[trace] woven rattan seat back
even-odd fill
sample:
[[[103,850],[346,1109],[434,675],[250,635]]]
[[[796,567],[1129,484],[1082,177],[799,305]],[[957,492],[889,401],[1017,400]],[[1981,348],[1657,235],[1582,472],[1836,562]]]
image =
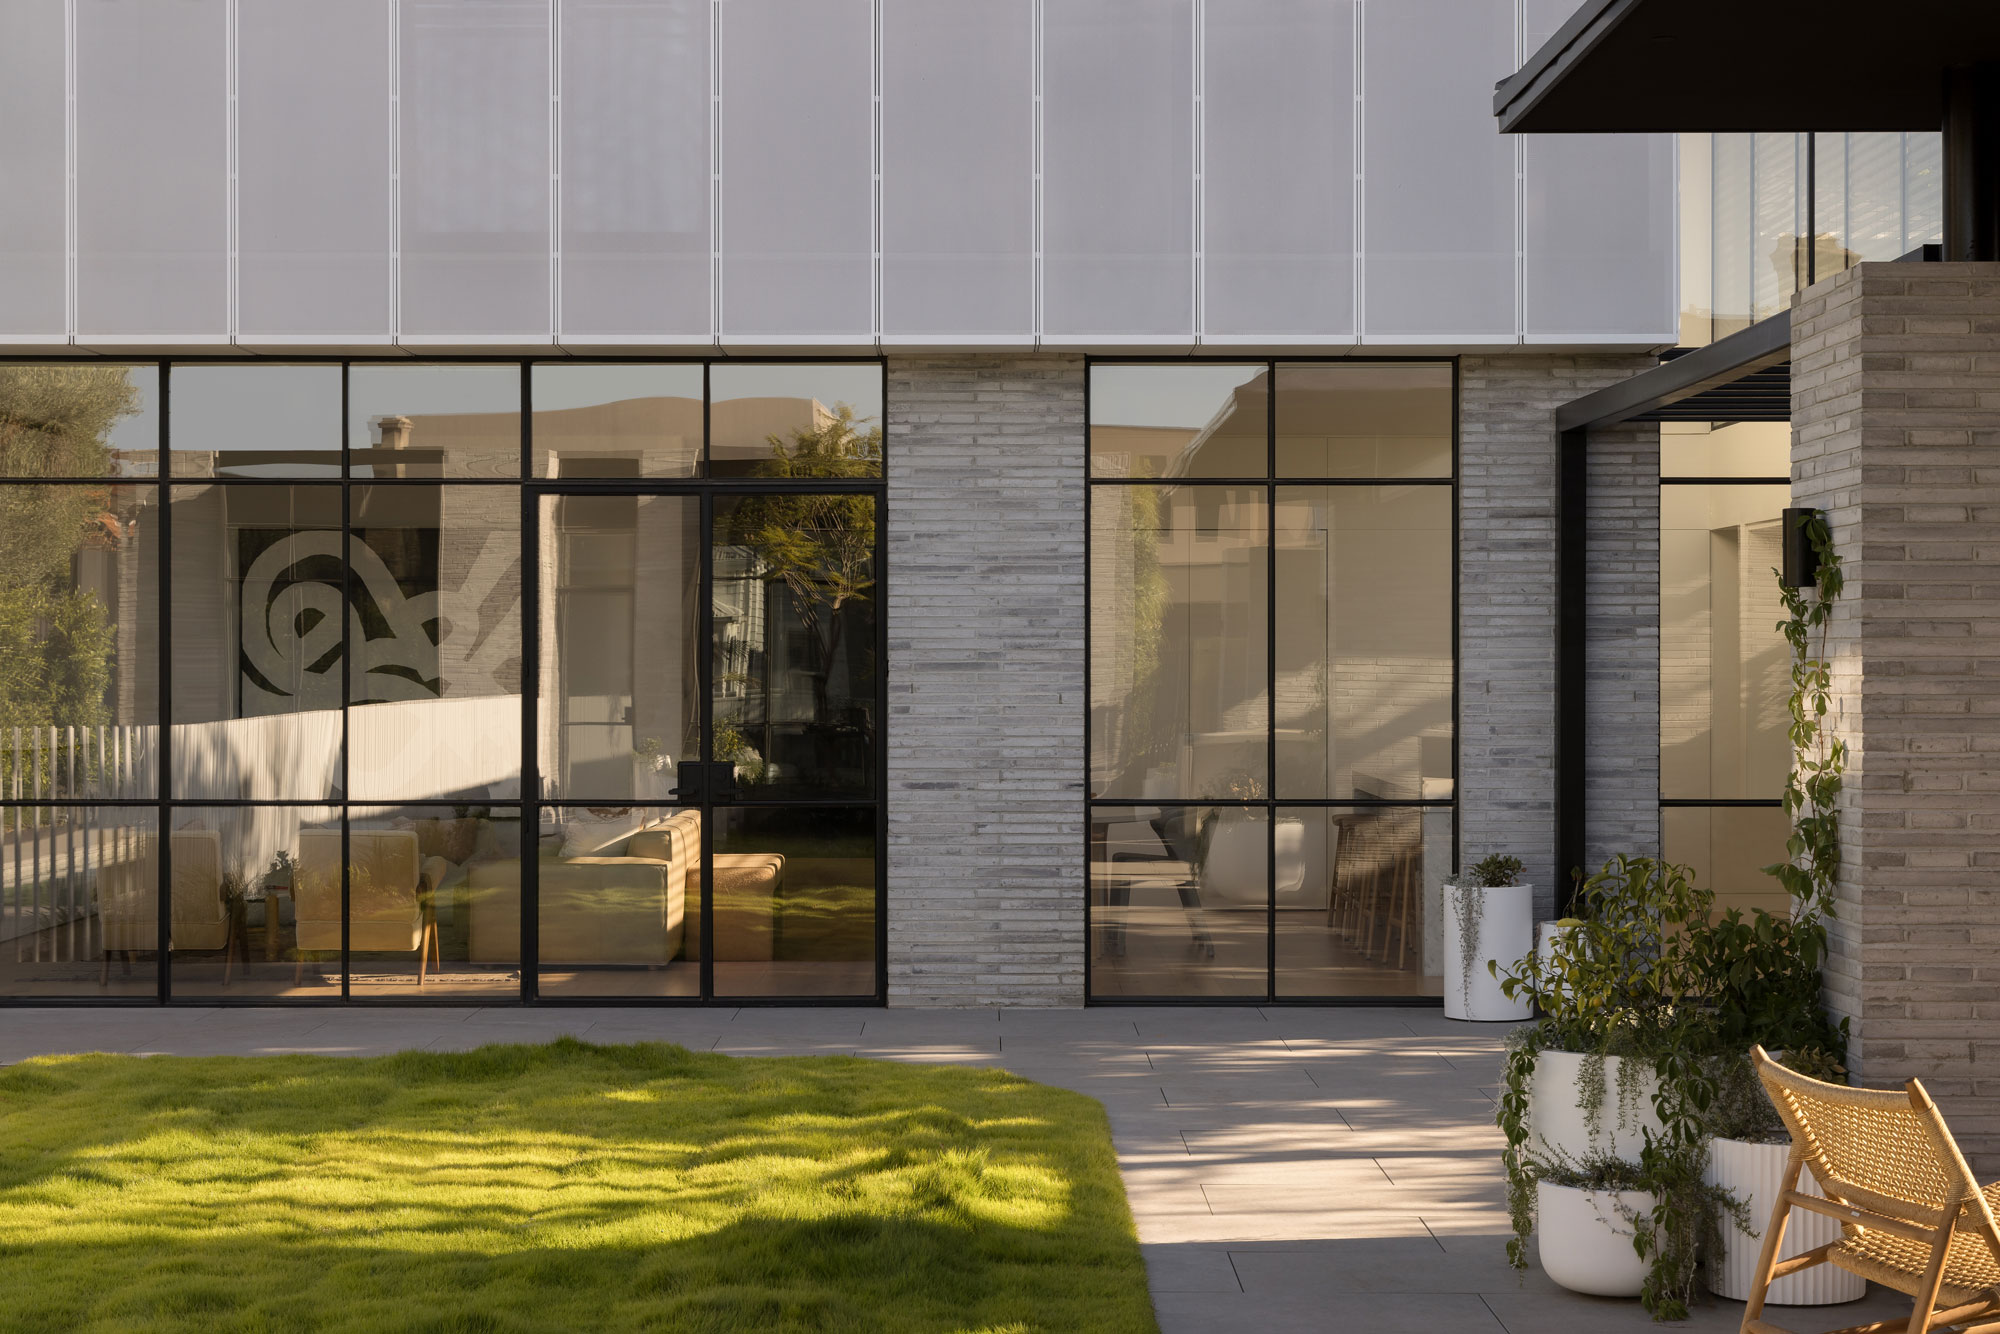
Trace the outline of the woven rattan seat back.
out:
[[[1783,1067],[1757,1048],[1753,1057],[1760,1080],[1823,1190],[1878,1212],[1935,1226],[1968,1195],[1976,1196],[1979,1189],[1959,1155],[1949,1132],[1926,1097],[1919,1106],[1906,1091],[1853,1088],[1814,1080]]]

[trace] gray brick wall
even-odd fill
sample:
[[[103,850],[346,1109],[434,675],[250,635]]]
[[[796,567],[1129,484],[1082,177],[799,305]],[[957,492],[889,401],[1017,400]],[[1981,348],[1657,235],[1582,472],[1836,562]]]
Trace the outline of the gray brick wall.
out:
[[[1085,417],[1081,356],[938,356],[891,357],[888,376],[888,982],[892,1006],[1076,1005],[1084,995],[1083,843]]]
[[[1842,807],[1843,860],[1828,997],[1853,1022],[1852,1066],[1868,1084],[1923,1077],[1979,1171],[2000,1170],[2000,827],[2000,583],[1992,573],[2000,554],[2000,264],[1865,264],[1809,289],[1795,307],[1793,328],[1794,502],[1824,509],[1845,564],[1847,594],[1837,606],[1829,650],[1836,665],[1833,722],[1851,749]]]
[[[1641,357],[1507,354],[1461,360],[1460,533],[1460,846],[1465,860],[1500,851],[1521,857],[1537,890],[1537,916],[1552,912],[1558,867],[1553,866],[1554,802],[1557,461],[1555,407],[1652,364]],[[1593,865],[1614,851],[1658,851],[1658,429],[1633,425],[1606,432],[1593,443],[1589,513],[1592,559],[1588,615],[1590,743],[1589,849]]]

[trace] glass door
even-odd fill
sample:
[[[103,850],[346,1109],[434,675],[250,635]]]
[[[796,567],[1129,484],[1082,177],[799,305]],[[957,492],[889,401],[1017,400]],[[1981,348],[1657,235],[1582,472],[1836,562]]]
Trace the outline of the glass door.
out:
[[[880,994],[880,791],[879,496],[872,491],[695,486],[639,491],[595,487],[537,496],[540,593],[537,752],[541,794],[534,919],[536,994],[553,998],[876,997]],[[496,923],[512,906],[502,892],[485,909]]]

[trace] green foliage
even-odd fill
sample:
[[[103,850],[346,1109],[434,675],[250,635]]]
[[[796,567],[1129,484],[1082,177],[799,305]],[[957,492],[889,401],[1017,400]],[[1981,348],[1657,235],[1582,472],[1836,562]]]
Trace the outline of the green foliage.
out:
[[[1794,825],[1787,843],[1788,861],[1763,868],[1780,882],[1798,905],[1815,920],[1834,915],[1835,881],[1840,863],[1838,803],[1847,759],[1846,742],[1833,735],[1826,719],[1830,708],[1832,662],[1825,651],[1834,605],[1844,589],[1844,575],[1823,514],[1809,510],[1800,520],[1819,561],[1811,595],[1780,583],[1781,596],[1789,614],[1777,627],[1785,636],[1792,654],[1789,736],[1795,760],[1784,791],[1784,806]]]
[[[191,1059],[93,1055],[34,1059],[0,1071],[0,1264],[9,1329],[174,1331],[583,1330],[813,1331],[824,1334],[951,1330],[1154,1332],[1145,1272],[1103,1108],[1088,1097],[992,1071],[831,1058],[742,1060],[665,1045],[599,1046],[563,1041],[362,1059],[306,1057]]]
[[[1832,669],[1825,640],[1844,578],[1824,518],[1812,513],[1803,522],[1820,562],[1811,595],[1780,586],[1790,619],[1780,624],[1793,655],[1789,732],[1796,760],[1785,789],[1785,806],[1794,823],[1786,862],[1766,868],[1792,896],[1789,915],[1713,913],[1713,895],[1695,885],[1688,869],[1642,858],[1616,858],[1580,886],[1583,919],[1560,937],[1549,961],[1531,954],[1503,978],[1505,994],[1534,1001],[1543,1018],[1519,1034],[1509,1056],[1498,1119],[1507,1139],[1513,1263],[1525,1266],[1535,1182],[1561,1169],[1528,1143],[1528,1094],[1538,1051],[1563,1050],[1649,1061],[1659,1080],[1653,1106],[1665,1133],[1648,1135],[1631,1181],[1659,1199],[1648,1226],[1635,1226],[1635,1246],[1652,1261],[1642,1301],[1657,1319],[1683,1318],[1699,1252],[1712,1241],[1723,1212],[1744,1227],[1741,1204],[1702,1184],[1708,1139],[1716,1136],[1752,1140],[1782,1137],[1782,1127],[1747,1062],[1751,1044],[1783,1052],[1786,1065],[1823,1079],[1843,1078],[1848,1023],[1834,1023],[1824,1007],[1821,975],[1840,859],[1838,809],[1847,748],[1828,728]],[[1599,1085],[1580,1090],[1587,1106],[1603,1096]]]
[[[845,627],[844,608],[871,597],[875,585],[876,501],[871,495],[848,492],[752,494],[717,514],[717,543],[747,547],[757,558],[757,576],[766,583],[782,585],[790,592],[793,610],[813,641],[812,677],[816,722],[828,722],[828,683],[838,658]],[[795,430],[788,441],[774,435],[767,438],[772,457],[759,462],[752,475],[769,479],[863,478],[881,475],[883,437],[879,425],[863,430],[850,405],[840,403],[826,420],[811,428]]]
[[[1491,854],[1472,865],[1469,870],[1473,885],[1489,888],[1516,886],[1519,882],[1519,876],[1524,869],[1524,864],[1519,858],[1500,854]]]

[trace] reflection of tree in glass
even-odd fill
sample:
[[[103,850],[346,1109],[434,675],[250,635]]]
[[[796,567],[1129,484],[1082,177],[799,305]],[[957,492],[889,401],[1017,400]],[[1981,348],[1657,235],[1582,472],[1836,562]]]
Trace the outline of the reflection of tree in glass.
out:
[[[1131,628],[1132,682],[1124,734],[1130,753],[1128,765],[1139,770],[1173,759],[1178,732],[1175,718],[1163,716],[1157,706],[1161,690],[1162,652],[1166,617],[1172,593],[1159,554],[1162,526],[1163,496],[1160,488],[1149,485],[1117,488],[1129,506],[1127,518],[1132,558],[1132,623]]]
[[[74,588],[71,561],[87,540],[117,545],[132,536],[108,506],[107,492],[92,486],[0,486],[0,726],[93,725],[103,722],[115,632],[94,592]],[[106,438],[115,421],[137,410],[137,393],[121,367],[0,367],[0,477],[98,478],[110,475],[113,457]]]
[[[828,684],[840,650],[848,606],[868,600],[874,586],[875,502],[871,494],[818,494],[748,495],[733,508],[717,541],[748,548],[757,559],[756,576],[768,584],[783,584],[814,649],[810,666],[815,722],[829,722]],[[773,456],[758,464],[753,475],[763,478],[868,478],[881,475],[883,438],[880,426],[865,427],[844,402],[813,428],[793,431],[788,442],[775,435],[767,437]]]

